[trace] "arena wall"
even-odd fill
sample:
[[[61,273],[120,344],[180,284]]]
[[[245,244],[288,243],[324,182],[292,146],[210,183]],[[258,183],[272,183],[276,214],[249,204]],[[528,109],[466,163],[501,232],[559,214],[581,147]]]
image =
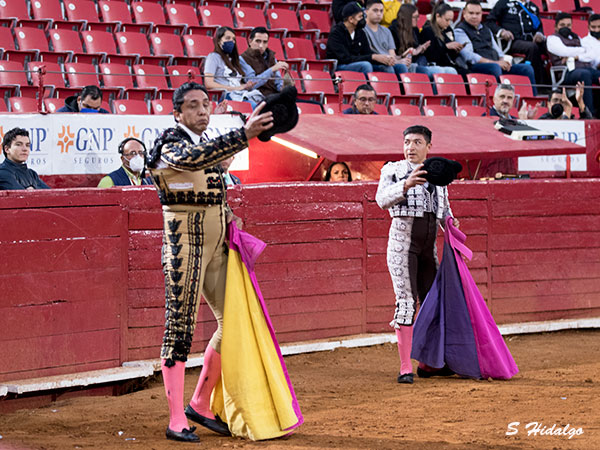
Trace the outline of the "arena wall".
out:
[[[160,258],[162,216],[155,190],[151,188],[77,189],[28,192],[0,191],[0,351],[0,382],[118,367],[125,362],[158,358],[164,319],[164,292]],[[255,268],[280,342],[292,342],[368,333],[388,332],[394,301],[385,255],[390,217],[375,204],[376,182],[344,184],[310,183],[281,183],[241,186],[229,191],[230,203],[245,223],[245,229],[269,244]],[[457,182],[450,187],[453,209],[475,255],[468,265],[498,324],[561,319],[600,317],[600,179],[564,180]],[[215,327],[210,309],[202,302],[192,352],[202,352]]]

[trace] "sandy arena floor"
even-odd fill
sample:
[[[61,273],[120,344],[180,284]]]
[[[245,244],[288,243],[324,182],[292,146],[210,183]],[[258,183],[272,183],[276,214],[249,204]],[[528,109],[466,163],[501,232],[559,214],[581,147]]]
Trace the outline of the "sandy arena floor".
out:
[[[507,337],[507,341],[521,372],[510,381],[480,381],[452,378],[416,379],[414,385],[398,385],[395,381],[398,365],[396,347],[390,344],[367,348],[347,349],[287,357],[286,361],[305,419],[305,424],[291,437],[275,441],[253,442],[217,436],[204,429],[198,429],[202,444],[174,443],[163,438],[169,414],[160,378],[147,389],[119,397],[82,397],[59,401],[47,407],[5,414],[0,417],[0,449],[145,449],[209,448],[317,449],[322,448],[375,449],[583,449],[587,450],[600,449],[600,330],[581,330]],[[528,434],[536,421],[548,429],[582,431],[576,436]],[[188,371],[185,397],[191,396],[199,373],[197,369]],[[507,437],[508,425],[513,422],[518,433]]]

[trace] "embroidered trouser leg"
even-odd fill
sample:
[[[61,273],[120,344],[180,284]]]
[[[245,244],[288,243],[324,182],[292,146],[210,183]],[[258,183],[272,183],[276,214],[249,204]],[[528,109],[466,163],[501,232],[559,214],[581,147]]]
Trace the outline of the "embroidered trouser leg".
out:
[[[197,317],[200,295],[204,296],[216,319],[218,326],[209,343],[216,351],[220,353],[227,263],[227,249],[224,244],[225,234],[225,216],[224,209],[218,205],[208,207],[199,207],[186,211],[170,208],[164,209],[163,252],[163,271],[165,276],[166,318],[161,357],[171,365],[176,361],[186,361],[190,350]]]
[[[438,264],[435,243],[437,228],[437,222],[434,214],[426,213],[424,218],[412,217],[393,218],[389,234],[387,254],[387,261],[396,299],[396,307],[394,317],[390,325],[395,328],[412,325],[415,317],[417,299],[423,301],[434,280]]]

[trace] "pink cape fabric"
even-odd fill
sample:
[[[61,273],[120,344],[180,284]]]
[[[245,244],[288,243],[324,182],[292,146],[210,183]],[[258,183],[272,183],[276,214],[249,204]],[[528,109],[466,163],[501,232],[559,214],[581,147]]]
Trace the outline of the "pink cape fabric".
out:
[[[482,296],[475,283],[461,254],[470,260],[473,252],[465,245],[466,235],[452,225],[452,218],[448,217],[446,221],[446,230],[450,244],[453,248],[470,317],[477,349],[477,354],[482,378],[509,379],[518,372],[518,368],[500,333],[494,320]]]

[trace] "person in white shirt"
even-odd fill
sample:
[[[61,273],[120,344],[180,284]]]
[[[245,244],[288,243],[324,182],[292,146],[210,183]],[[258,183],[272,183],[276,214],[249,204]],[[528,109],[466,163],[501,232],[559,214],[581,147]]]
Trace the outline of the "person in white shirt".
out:
[[[592,60],[592,65],[596,68],[600,68],[600,14],[592,14],[589,18],[588,22],[589,34],[582,39],[582,45],[585,49],[587,54],[591,56]]]
[[[600,72],[594,64],[594,57],[582,45],[580,38],[572,30],[572,17],[570,14],[561,12],[556,15],[555,22],[555,33],[547,38],[547,47],[551,62],[553,66],[562,65],[568,66],[563,85],[574,85],[578,82],[583,82],[585,86],[584,93],[584,103],[593,116],[597,117],[597,112],[594,103],[600,101],[600,91],[596,90],[592,93],[591,85],[599,85]]]

